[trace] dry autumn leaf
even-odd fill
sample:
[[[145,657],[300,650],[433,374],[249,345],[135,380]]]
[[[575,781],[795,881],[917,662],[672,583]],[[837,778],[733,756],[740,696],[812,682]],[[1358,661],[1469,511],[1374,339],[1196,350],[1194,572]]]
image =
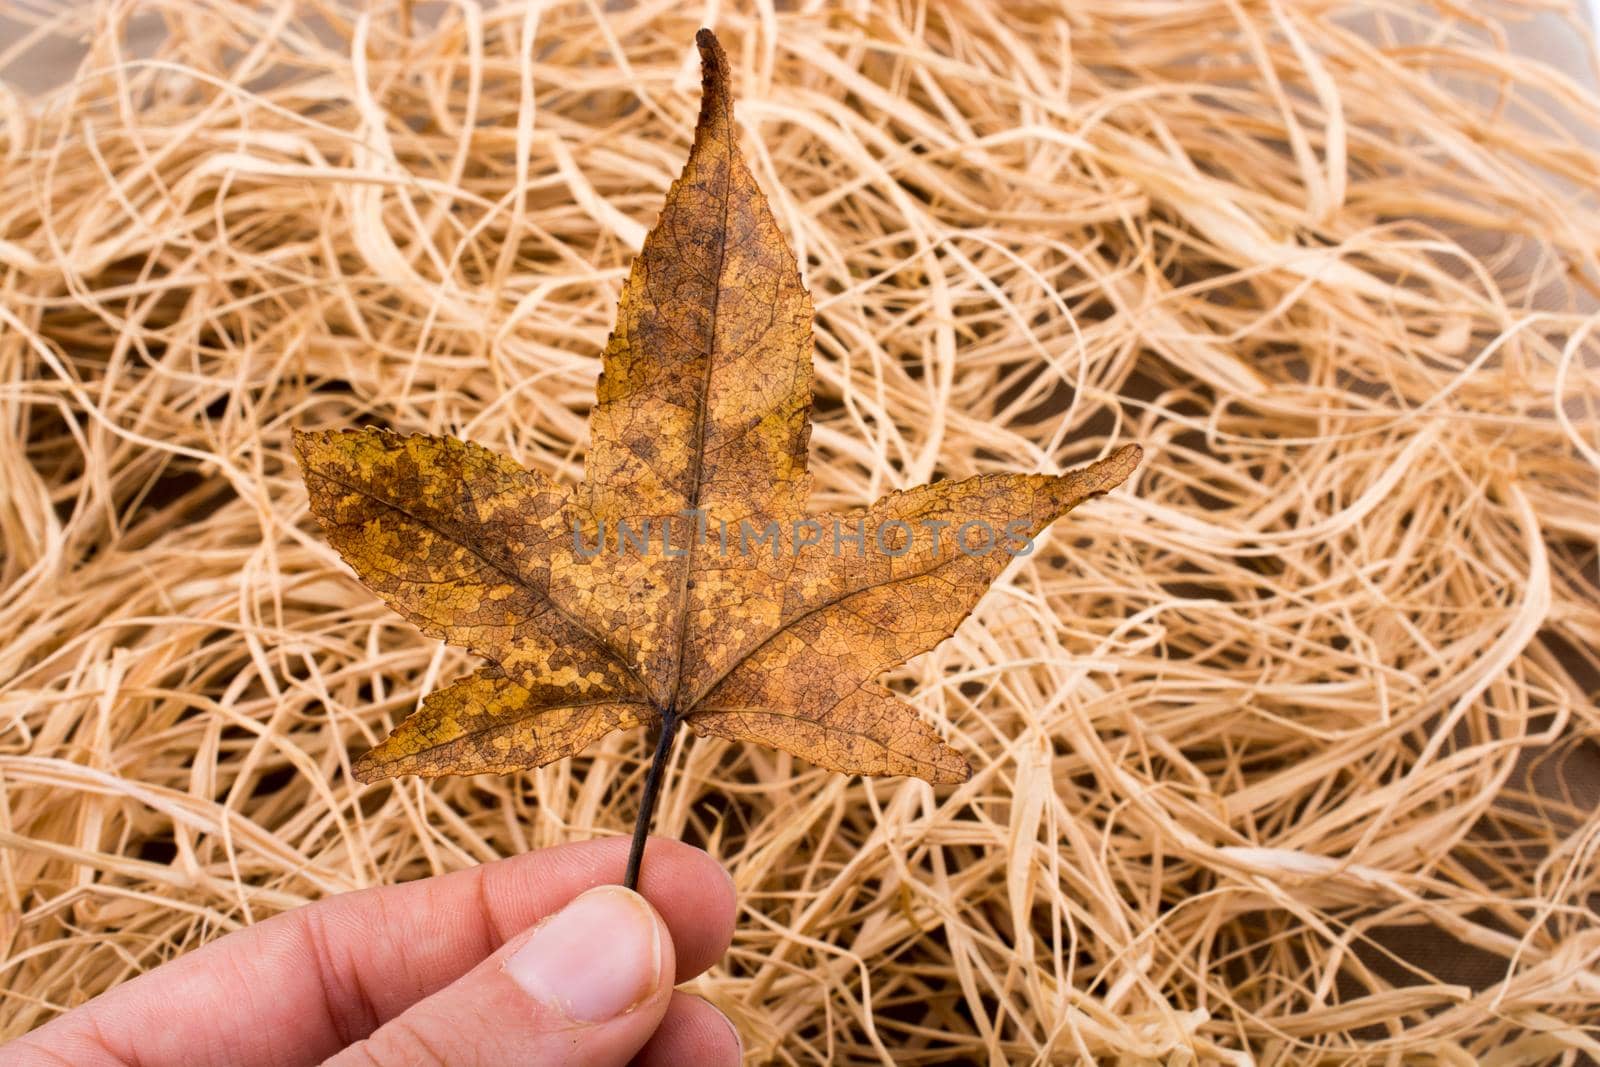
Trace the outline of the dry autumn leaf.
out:
[[[1046,525],[1079,503],[1121,484],[1140,459],[1137,445],[1067,475],[991,474],[894,493],[865,509],[837,515],[807,513],[812,306],[794,259],[738,150],[727,59],[711,32],[702,30],[703,100],[691,154],[627,279],[604,359],[583,483],[574,492],[489,450],[457,439],[366,430],[296,433],[295,443],[312,506],[330,541],[368,586],[425,633],[470,650],[491,665],[425,698],[422,707],[354,765],[358,779],[516,771],[570,756],[610,731],[653,723],[661,731],[635,842],[641,841],[661,766],[679,722],[702,734],[767,744],[836,771],[957,782],[970,775],[966,761],[877,677],[949,637],[1009,561]]]

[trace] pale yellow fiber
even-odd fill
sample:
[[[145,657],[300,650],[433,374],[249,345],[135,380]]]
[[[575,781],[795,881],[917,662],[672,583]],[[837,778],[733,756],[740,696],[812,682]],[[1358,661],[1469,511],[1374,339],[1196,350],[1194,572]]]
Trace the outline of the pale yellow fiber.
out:
[[[669,777],[656,824],[719,855],[740,886],[739,933],[725,965],[692,985],[738,1022],[754,1063],[1572,1063],[1600,1055],[1600,714],[1600,329],[1600,100],[1580,82],[1513,50],[1515,24],[1561,4],[1298,0],[643,4],[177,0],[29,3],[0,7],[25,30],[0,46],[1,76],[63,39],[89,50],[56,91],[0,90],[0,1037],[14,1035],[209,939],[323,895],[630,828],[649,739],[616,735],[574,761],[520,776],[356,787],[348,763],[431,690],[471,670],[470,657],[422,638],[358,584],[315,529],[289,449],[289,429],[371,424],[466,436],[570,482],[580,475],[599,355],[627,266],[684,157],[699,98],[692,33],[714,24],[737,70],[746,153],[799,257],[817,307],[816,499],[834,508],[943,475],[1067,468],[1137,440],[1148,458],[1126,487],[1079,510],[1004,578],[955,638],[893,677],[976,767],[962,787],[836,777],[761,749],[688,741]]]

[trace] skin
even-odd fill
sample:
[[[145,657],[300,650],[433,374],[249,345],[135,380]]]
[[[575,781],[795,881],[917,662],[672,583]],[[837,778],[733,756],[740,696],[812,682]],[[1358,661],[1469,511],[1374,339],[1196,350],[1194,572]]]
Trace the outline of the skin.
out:
[[[600,1024],[576,1024],[535,1002],[504,974],[500,964],[526,942],[532,928],[586,890],[621,881],[628,841],[609,839],[556,847],[434,878],[335,896],[238,931],[126,983],[0,1049],[0,1066],[51,1065],[78,1067],[161,1067],[204,1064],[256,1067],[327,1062],[338,1067],[423,1067],[515,1063],[607,1065],[737,1065],[740,1053],[734,1029],[713,1006],[672,987],[704,971],[723,955],[730,943],[735,917],[735,890],[723,869],[702,851],[671,840],[652,839],[640,890],[661,926],[661,969],[653,986],[631,1011]]]

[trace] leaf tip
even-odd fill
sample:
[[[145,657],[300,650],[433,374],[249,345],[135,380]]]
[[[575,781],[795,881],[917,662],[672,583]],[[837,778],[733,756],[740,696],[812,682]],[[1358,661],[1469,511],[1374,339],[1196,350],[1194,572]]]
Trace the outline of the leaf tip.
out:
[[[940,740],[924,765],[925,769],[915,775],[934,785],[957,785],[967,782],[972,777],[973,771],[969,762],[962,754],[947,743]]]
[[[719,117],[731,120],[732,103],[730,94],[727,56],[714,32],[708,28],[701,28],[696,35],[696,44],[700,54],[702,69],[702,101],[698,127],[703,129],[709,126]]]
[[[1136,443],[1123,446],[1104,459],[1083,469],[1095,478],[1096,484],[1088,489],[1088,496],[1099,496],[1122,484],[1131,475],[1143,458],[1143,447]]]
[[[374,759],[370,759],[372,754],[370,750],[353,762],[351,769],[352,777],[358,782],[364,785],[369,785],[388,777]]]
[[[973,774],[973,770],[969,762],[957,752],[951,750],[946,765],[941,768],[941,774],[935,784],[961,784],[970,780]]]
[[[703,60],[708,66],[715,60],[725,60],[725,56],[715,32],[707,27],[701,27],[696,34],[696,44],[701,53]]]

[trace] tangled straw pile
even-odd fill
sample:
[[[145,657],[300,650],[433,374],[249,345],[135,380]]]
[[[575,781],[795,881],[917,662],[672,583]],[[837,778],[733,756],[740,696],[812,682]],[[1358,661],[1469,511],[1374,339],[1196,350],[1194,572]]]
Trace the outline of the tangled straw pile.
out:
[[[741,928],[727,965],[694,986],[737,1020],[755,1063],[1034,1063],[1123,1054],[1130,1061],[1537,1063],[1578,1048],[1600,1056],[1600,871],[1597,542],[1600,538],[1599,100],[1549,69],[1510,53],[1486,5],[1343,5],[1324,0],[1081,0],[1067,5],[826,5],[673,13],[673,5],[443,5],[148,0],[10,12],[90,45],[68,87],[43,99],[0,96],[0,534],[1,1035],[13,1035],[207,939],[318,896],[629,827],[648,739],[616,735],[576,761],[520,776],[356,787],[348,760],[469,662],[419,636],[360,587],[315,532],[288,448],[289,429],[365,423],[464,435],[569,481],[580,473],[588,405],[624,271],[684,155],[697,101],[692,31],[713,18],[740,75],[747,152],[800,256],[818,308],[817,491],[829,507],[864,502],[893,487],[992,469],[1060,469],[1137,439],[1150,457],[1130,486],[1059,525],[951,641],[895,678],[976,766],[965,787],[843,779],[757,749],[690,740],[668,784],[657,826],[722,856],[742,890]],[[131,53],[129,27],[156,19],[165,37],[155,56]]]

